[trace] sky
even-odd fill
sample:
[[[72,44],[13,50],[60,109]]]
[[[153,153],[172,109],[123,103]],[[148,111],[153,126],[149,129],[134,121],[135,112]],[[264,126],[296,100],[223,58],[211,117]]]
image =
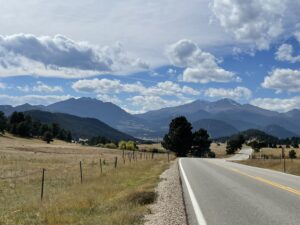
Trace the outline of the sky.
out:
[[[213,101],[224,98],[230,98],[244,104],[249,103],[263,108],[284,112],[300,107],[300,16],[299,12],[300,0],[171,0],[63,0],[12,0],[8,1],[0,0],[0,104],[18,105],[26,103],[46,105],[73,97],[91,97],[107,102],[113,102],[131,113],[140,113],[165,107],[183,104],[199,99]]]

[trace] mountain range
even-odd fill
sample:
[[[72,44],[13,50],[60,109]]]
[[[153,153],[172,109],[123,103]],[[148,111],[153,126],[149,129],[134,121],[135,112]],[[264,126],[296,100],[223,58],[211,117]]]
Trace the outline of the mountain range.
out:
[[[186,116],[195,129],[203,128],[207,129],[212,138],[217,138],[227,136],[249,129],[259,129],[271,135],[281,138],[285,138],[295,136],[300,136],[300,110],[297,109],[284,113],[264,109],[248,104],[241,104],[230,99],[224,99],[212,102],[199,100],[186,104],[174,107],[170,107],[152,111],[141,114],[130,114],[118,106],[112,103],[103,102],[99,100],[85,97],[77,99],[73,98],[46,106],[39,105],[35,106],[27,104],[21,105],[16,107],[5,105],[0,106],[0,111],[3,111],[6,115],[10,115],[14,111],[22,111],[37,110],[55,113],[62,113],[84,118],[94,118],[116,129],[135,137],[148,139],[161,138],[167,132],[170,121],[177,116]]]

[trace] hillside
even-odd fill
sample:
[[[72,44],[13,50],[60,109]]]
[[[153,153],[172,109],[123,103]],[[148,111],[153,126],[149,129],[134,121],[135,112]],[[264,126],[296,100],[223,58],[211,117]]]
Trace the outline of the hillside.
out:
[[[135,139],[131,136],[126,134],[119,131],[96,119],[92,118],[83,118],[76,116],[71,115],[62,113],[54,113],[36,110],[27,111],[23,113],[30,115],[33,119],[38,120],[43,123],[49,124],[52,123],[59,123],[61,127],[67,130],[70,130],[74,138],[89,138],[97,136],[103,136],[109,139],[117,141],[124,139],[124,140]]]
[[[203,120],[199,120],[193,123],[193,129],[196,130],[203,128],[207,130],[211,138],[216,138],[228,136],[232,135],[238,132],[238,130],[232,126],[222,121],[210,119],[201,119]]]
[[[300,136],[295,133],[288,130],[280,126],[276,125],[270,125],[266,127],[262,130],[266,133],[279,138],[286,138]]]
[[[215,137],[219,137],[224,134],[229,136],[234,130],[241,131],[252,129],[261,130],[278,137],[291,137],[296,135],[300,136],[300,110],[295,109],[289,112],[283,113],[267,110],[248,104],[240,104],[230,99],[224,99],[212,102],[201,100],[197,100],[190,103],[174,107],[169,107],[147,112],[142,114],[131,114],[127,112],[120,107],[112,103],[104,102],[95,99],[83,97],[78,99],[73,98],[46,106],[37,105],[37,106],[26,104],[14,107],[7,105],[0,106],[0,111],[4,111],[7,116],[14,111],[42,110],[57,113],[64,113],[81,117],[95,118],[114,128],[137,138],[154,139],[162,138],[164,134],[168,131],[168,127],[171,120],[178,116],[185,116],[191,122],[194,127],[202,127],[196,122],[201,120],[208,122],[209,120],[218,121],[218,129],[214,129],[208,124],[203,124],[202,126],[210,129],[211,136]],[[223,125],[219,124],[221,121]]]
[[[239,135],[242,135],[245,139],[246,140],[254,140],[273,143],[278,143],[279,139],[278,138],[268,134],[260,130],[254,129],[248,129],[250,130],[243,131],[227,137],[224,137],[216,139],[218,141],[225,142],[230,139],[234,138]]]

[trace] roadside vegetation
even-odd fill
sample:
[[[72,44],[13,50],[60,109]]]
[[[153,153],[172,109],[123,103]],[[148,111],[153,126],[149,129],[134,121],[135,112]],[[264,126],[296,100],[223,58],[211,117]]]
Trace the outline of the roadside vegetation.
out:
[[[58,123],[47,124],[43,124],[40,122],[32,119],[32,117],[21,112],[14,112],[9,118],[5,117],[4,113],[0,111],[0,131],[3,135],[7,131],[15,135],[22,137],[33,138],[40,138],[48,143],[52,142],[54,138],[68,142],[72,142],[72,135],[70,131],[61,128]]]
[[[164,148],[173,152],[179,157],[191,156],[198,157],[210,157],[215,158],[215,153],[210,150],[211,141],[208,133],[205,129],[200,129],[192,133],[192,125],[185,117],[181,116],[176,118],[172,120],[169,126],[169,132],[165,136],[163,140],[162,145]]]
[[[0,137],[1,148],[0,153],[0,224],[11,225],[43,224],[48,225],[85,224],[125,225],[142,224],[143,216],[149,212],[147,204],[152,203],[156,197],[154,189],[159,181],[159,176],[168,166],[167,154],[155,154],[153,158],[151,153],[137,152],[134,157],[131,151],[125,151],[124,158],[122,151],[96,147],[85,146],[56,140],[50,145],[39,139],[26,139],[6,134]],[[43,197],[41,202],[42,168],[46,168]],[[82,184],[80,173],[80,161],[82,165]]]

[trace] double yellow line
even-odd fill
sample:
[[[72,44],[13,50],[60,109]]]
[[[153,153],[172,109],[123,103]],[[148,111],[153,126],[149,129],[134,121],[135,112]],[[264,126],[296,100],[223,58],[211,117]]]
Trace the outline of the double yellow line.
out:
[[[297,195],[300,196],[300,190],[294,189],[290,187],[274,182],[263,178],[258,176],[253,176],[246,173],[240,171],[240,170],[232,168],[229,168],[223,167],[229,170],[233,171],[237,173],[248,177],[264,183],[268,184],[272,186],[289,192]]]
[[[290,187],[280,184],[258,176],[253,176],[251,175],[234,168],[229,168],[225,166],[221,165],[223,166],[214,163],[213,164],[221,167],[228,170],[235,172],[239,174],[253,179],[261,182],[272,186],[289,192],[297,195],[300,196],[300,190],[294,189]]]

